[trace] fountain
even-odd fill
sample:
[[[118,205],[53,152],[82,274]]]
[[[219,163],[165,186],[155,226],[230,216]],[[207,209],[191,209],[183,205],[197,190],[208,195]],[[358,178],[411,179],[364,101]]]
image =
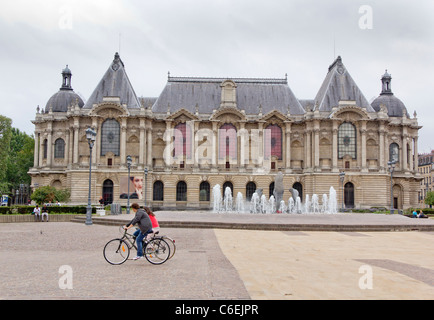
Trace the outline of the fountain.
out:
[[[221,189],[220,185],[216,184],[213,188],[213,212],[219,213],[221,211],[222,203]]]
[[[230,187],[226,187],[222,198],[221,188],[218,184],[213,187],[213,212],[219,213],[226,212],[248,213],[259,214],[273,214],[277,213],[298,214],[335,214],[338,212],[336,190],[331,186],[329,190],[329,194],[322,194],[322,201],[321,205],[317,194],[310,195],[306,194],[304,205],[296,189],[290,189],[291,195],[286,203],[282,198],[279,202],[272,194],[269,199],[262,193],[262,189],[257,189],[253,194],[250,202],[245,202],[242,193],[238,192],[236,197],[235,204]],[[279,193],[273,192],[277,195]]]
[[[244,204],[243,196],[241,192],[238,192],[236,200],[236,211],[239,213],[241,213],[245,211]]]
[[[226,187],[224,195],[223,204],[224,202],[224,210],[225,212],[229,212],[233,210],[233,201],[232,192],[230,187]]]

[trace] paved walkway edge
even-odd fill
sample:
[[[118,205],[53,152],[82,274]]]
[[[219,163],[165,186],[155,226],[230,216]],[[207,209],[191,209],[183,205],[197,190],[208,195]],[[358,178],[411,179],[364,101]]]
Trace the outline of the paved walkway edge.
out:
[[[376,231],[380,232],[391,231],[415,231],[434,232],[434,225],[396,224],[387,225],[387,224],[369,224],[364,225],[356,224],[323,224],[319,223],[305,224],[286,224],[272,223],[262,224],[251,222],[230,222],[230,223],[210,221],[174,221],[159,221],[160,227],[165,228],[190,228],[213,229],[230,229],[253,230],[284,231],[316,231],[359,232],[372,232]],[[125,224],[126,220],[124,219],[93,217],[91,221],[95,224],[120,226]],[[86,218],[83,216],[77,216],[70,222],[84,223]]]

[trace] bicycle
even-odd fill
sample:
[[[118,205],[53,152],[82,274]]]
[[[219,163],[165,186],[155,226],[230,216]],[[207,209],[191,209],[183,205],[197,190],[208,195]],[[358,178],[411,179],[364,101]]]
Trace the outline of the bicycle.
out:
[[[170,255],[168,259],[171,259],[174,255],[176,251],[176,249],[175,240],[165,235],[159,235],[159,231],[155,232],[157,233],[150,234],[153,236],[149,239],[155,238],[159,238],[165,240],[168,245],[169,245],[170,249]]]
[[[107,262],[113,265],[119,265],[128,260],[131,249],[135,248],[137,251],[137,248],[134,235],[130,234],[127,230],[123,230],[123,236],[120,238],[113,239],[106,243],[103,250],[104,257]],[[149,240],[144,239],[143,244],[143,252],[146,259],[152,264],[158,265],[167,261],[171,255],[170,254],[170,245],[161,237],[154,237]]]

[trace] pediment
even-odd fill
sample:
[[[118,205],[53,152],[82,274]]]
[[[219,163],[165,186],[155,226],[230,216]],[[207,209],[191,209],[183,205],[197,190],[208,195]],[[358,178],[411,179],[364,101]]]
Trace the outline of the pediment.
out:
[[[104,118],[113,118],[121,116],[129,116],[130,114],[127,108],[117,103],[113,102],[104,102],[94,106],[92,110],[90,111],[89,116],[100,116]]]
[[[243,121],[247,120],[245,113],[242,112],[238,109],[231,107],[224,107],[226,108],[221,108],[214,113],[213,114],[210,118],[210,120],[223,120],[229,118],[234,121]]]
[[[370,115],[368,113],[365,109],[355,106],[346,106],[338,109],[330,114],[330,118],[333,119],[344,119],[348,121],[351,120],[367,120],[371,119]]]
[[[183,108],[172,114],[165,119],[170,120],[172,120],[178,122],[184,122],[196,120],[200,120],[199,119],[198,117],[187,110]]]
[[[283,114],[280,111],[276,110],[272,110],[261,118],[260,120],[265,121],[270,123],[274,123],[288,121],[289,119]]]

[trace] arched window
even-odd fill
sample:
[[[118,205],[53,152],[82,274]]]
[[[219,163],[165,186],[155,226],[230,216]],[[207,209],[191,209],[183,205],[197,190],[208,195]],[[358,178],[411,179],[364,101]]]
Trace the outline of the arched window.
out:
[[[187,201],[187,186],[186,182],[182,181],[179,181],[177,184],[176,189],[176,201]]]
[[[59,159],[65,158],[64,157],[65,147],[65,143],[63,139],[60,138],[55,141],[54,152],[54,158]]]
[[[156,181],[153,185],[153,200],[156,201],[163,201],[164,199],[164,186],[162,182],[160,181]]]
[[[246,186],[246,198],[249,202],[250,201],[253,195],[256,190],[256,184],[253,182],[249,182]]]
[[[223,184],[223,191],[222,189],[223,194],[223,198],[227,187],[229,187],[231,191],[232,197],[233,195],[233,184],[231,182],[227,181]]]
[[[118,122],[114,119],[108,119],[102,124],[101,133],[101,156],[105,156],[107,152],[112,152],[116,156],[120,156],[120,126]]]
[[[173,155],[174,157],[181,156],[186,156],[186,158],[191,159],[191,143],[192,135],[190,126],[189,126],[185,123],[179,123],[174,129],[174,144]]]
[[[269,159],[274,156],[278,158],[278,160],[282,160],[282,132],[281,128],[277,125],[270,125],[265,129],[264,140],[264,153],[265,159]]]
[[[392,161],[398,162],[399,160],[399,147],[397,143],[391,143],[389,147],[389,160]]]
[[[352,159],[357,159],[356,129],[354,125],[346,122],[340,125],[338,133],[338,149],[339,159],[342,159],[346,155],[352,156]]]
[[[219,128],[219,159],[227,159],[228,156],[229,159],[236,160],[237,158],[237,132],[235,126],[231,124],[225,124]]]
[[[202,181],[200,185],[199,198],[200,201],[210,201],[210,186],[208,182],[206,181]]]

